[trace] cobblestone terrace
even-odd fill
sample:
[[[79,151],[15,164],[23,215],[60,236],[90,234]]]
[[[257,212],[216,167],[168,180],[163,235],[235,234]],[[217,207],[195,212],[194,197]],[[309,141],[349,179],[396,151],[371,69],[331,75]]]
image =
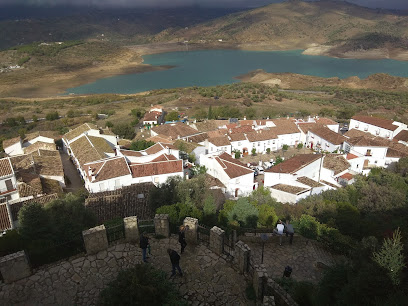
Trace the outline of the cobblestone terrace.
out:
[[[13,283],[0,285],[0,305],[94,305],[101,289],[105,287],[107,283],[115,278],[119,270],[128,268],[141,261],[141,251],[137,244],[120,243],[94,255],[87,255],[45,266],[35,271],[32,276]],[[188,245],[181,259],[180,265],[184,273],[182,277],[177,275],[171,279],[179,288],[183,296],[193,305],[253,305],[250,301],[246,300],[245,294],[246,282],[243,276],[233,269],[225,259],[214,254],[204,244],[195,247]],[[169,247],[175,249],[179,252],[179,244],[174,236],[169,239],[156,240],[151,238],[152,254],[149,259],[150,264],[167,272],[170,277],[171,265],[166,251]]]
[[[264,263],[267,269],[268,275],[274,279],[282,277],[285,267],[289,265],[293,269],[291,277],[299,281],[305,281],[318,282],[322,276],[325,267],[333,265],[339,258],[335,257],[324,249],[318,242],[305,238],[301,236],[295,235],[292,246],[289,243],[289,238],[283,237],[282,247],[279,244],[279,237],[275,236],[269,237],[268,241],[265,245],[264,252]],[[260,237],[246,237],[242,239],[249,246],[256,262],[261,262],[262,252],[262,245]]]

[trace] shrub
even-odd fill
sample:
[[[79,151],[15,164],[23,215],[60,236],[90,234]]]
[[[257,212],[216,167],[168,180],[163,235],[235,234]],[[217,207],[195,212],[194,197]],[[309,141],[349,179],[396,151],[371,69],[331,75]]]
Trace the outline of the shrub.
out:
[[[59,119],[59,113],[56,111],[52,111],[54,112],[50,112],[46,114],[46,120],[51,121]]]
[[[319,235],[319,223],[314,217],[307,215],[303,214],[299,220],[298,229],[300,233],[303,236],[307,238],[316,239]]]
[[[156,269],[150,265],[138,264],[133,268],[120,271],[115,280],[109,283],[107,287],[100,294],[98,304],[101,305],[187,305],[186,301],[183,300],[173,284],[167,278],[164,272]]]
[[[264,204],[259,206],[258,211],[259,209],[259,222],[262,226],[270,228],[273,228],[278,220],[278,216],[277,216],[273,207],[267,204]]]
[[[256,228],[258,219],[259,213],[258,209],[249,202],[247,198],[240,198],[228,214],[228,218],[229,222],[236,221],[241,225],[239,226],[245,227]]]

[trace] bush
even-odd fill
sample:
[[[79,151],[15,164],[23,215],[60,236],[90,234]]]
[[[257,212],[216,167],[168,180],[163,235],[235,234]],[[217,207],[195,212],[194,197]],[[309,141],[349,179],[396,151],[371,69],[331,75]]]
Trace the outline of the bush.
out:
[[[238,221],[239,225],[243,227],[256,228],[258,219],[259,213],[258,209],[249,202],[247,198],[240,198],[228,214],[228,218],[229,222]]]
[[[19,234],[17,230],[9,230],[1,237],[0,238],[0,257],[20,251],[25,248],[24,247],[24,241],[21,235]]]
[[[167,278],[164,272],[156,269],[150,265],[138,264],[133,268],[121,271],[119,273],[115,280],[109,283],[107,287],[100,294],[98,304],[101,305],[182,305],[187,305],[186,301],[183,300],[173,284]]]
[[[298,225],[298,230],[301,235],[307,238],[313,239],[317,239],[319,235],[319,227],[320,223],[313,217],[308,215],[303,214],[300,219]]]
[[[53,121],[59,119],[59,113],[56,111],[52,111],[54,112],[50,112],[46,114],[46,120],[51,121]]]
[[[119,123],[112,128],[112,132],[119,136],[119,137],[127,139],[132,139],[135,137],[135,133],[133,125],[121,123],[123,124],[121,124]]]
[[[274,228],[278,220],[278,216],[277,216],[273,207],[267,204],[264,204],[259,206],[258,211],[259,209],[259,221],[260,225],[261,225],[268,228]]]

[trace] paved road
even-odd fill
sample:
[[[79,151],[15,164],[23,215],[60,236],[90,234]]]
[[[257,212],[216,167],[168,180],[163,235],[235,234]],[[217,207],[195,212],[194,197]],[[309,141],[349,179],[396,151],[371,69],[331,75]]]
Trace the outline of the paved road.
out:
[[[62,162],[65,176],[68,177],[70,183],[66,185],[65,191],[68,192],[73,192],[79,189],[84,187],[84,185],[80,176],[76,168],[72,162],[71,161],[68,154],[61,151],[60,150],[61,158]]]

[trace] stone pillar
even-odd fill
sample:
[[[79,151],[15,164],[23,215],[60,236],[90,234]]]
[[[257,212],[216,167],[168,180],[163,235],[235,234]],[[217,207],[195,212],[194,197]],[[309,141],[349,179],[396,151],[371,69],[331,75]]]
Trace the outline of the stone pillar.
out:
[[[250,258],[250,255],[251,251],[248,245],[241,241],[239,241],[235,244],[234,253],[234,262],[238,269],[241,274],[246,273],[248,270],[248,266]]]
[[[184,220],[183,224],[186,228],[185,234],[187,242],[190,243],[194,244],[198,244],[198,219],[189,217],[186,217]]]
[[[262,299],[262,297],[264,289],[264,284],[267,279],[267,271],[264,265],[260,264],[261,265],[255,265],[254,269],[253,280],[253,285],[256,295],[258,299]]]
[[[210,240],[209,246],[210,250],[217,254],[218,255],[222,255],[223,252],[224,242],[225,231],[215,226],[210,230],[210,236],[209,240]]]
[[[275,301],[274,296],[264,296],[263,302],[263,306],[275,306]]]
[[[163,236],[167,238],[170,237],[170,231],[169,220],[169,216],[166,214],[156,214],[154,220],[155,230],[155,234]]]
[[[106,250],[108,247],[108,241],[105,227],[104,225],[100,225],[93,228],[91,228],[82,232],[83,237],[86,251],[87,254],[94,254],[100,252],[98,251]]]
[[[31,269],[29,264],[28,259],[24,251],[18,251],[20,252],[13,253],[0,258],[0,271],[3,277],[5,283],[11,283],[31,275]]]
[[[126,217],[123,219],[124,223],[125,237],[127,241],[131,241],[134,242],[139,240],[139,233],[137,216],[132,216],[130,217]]]

